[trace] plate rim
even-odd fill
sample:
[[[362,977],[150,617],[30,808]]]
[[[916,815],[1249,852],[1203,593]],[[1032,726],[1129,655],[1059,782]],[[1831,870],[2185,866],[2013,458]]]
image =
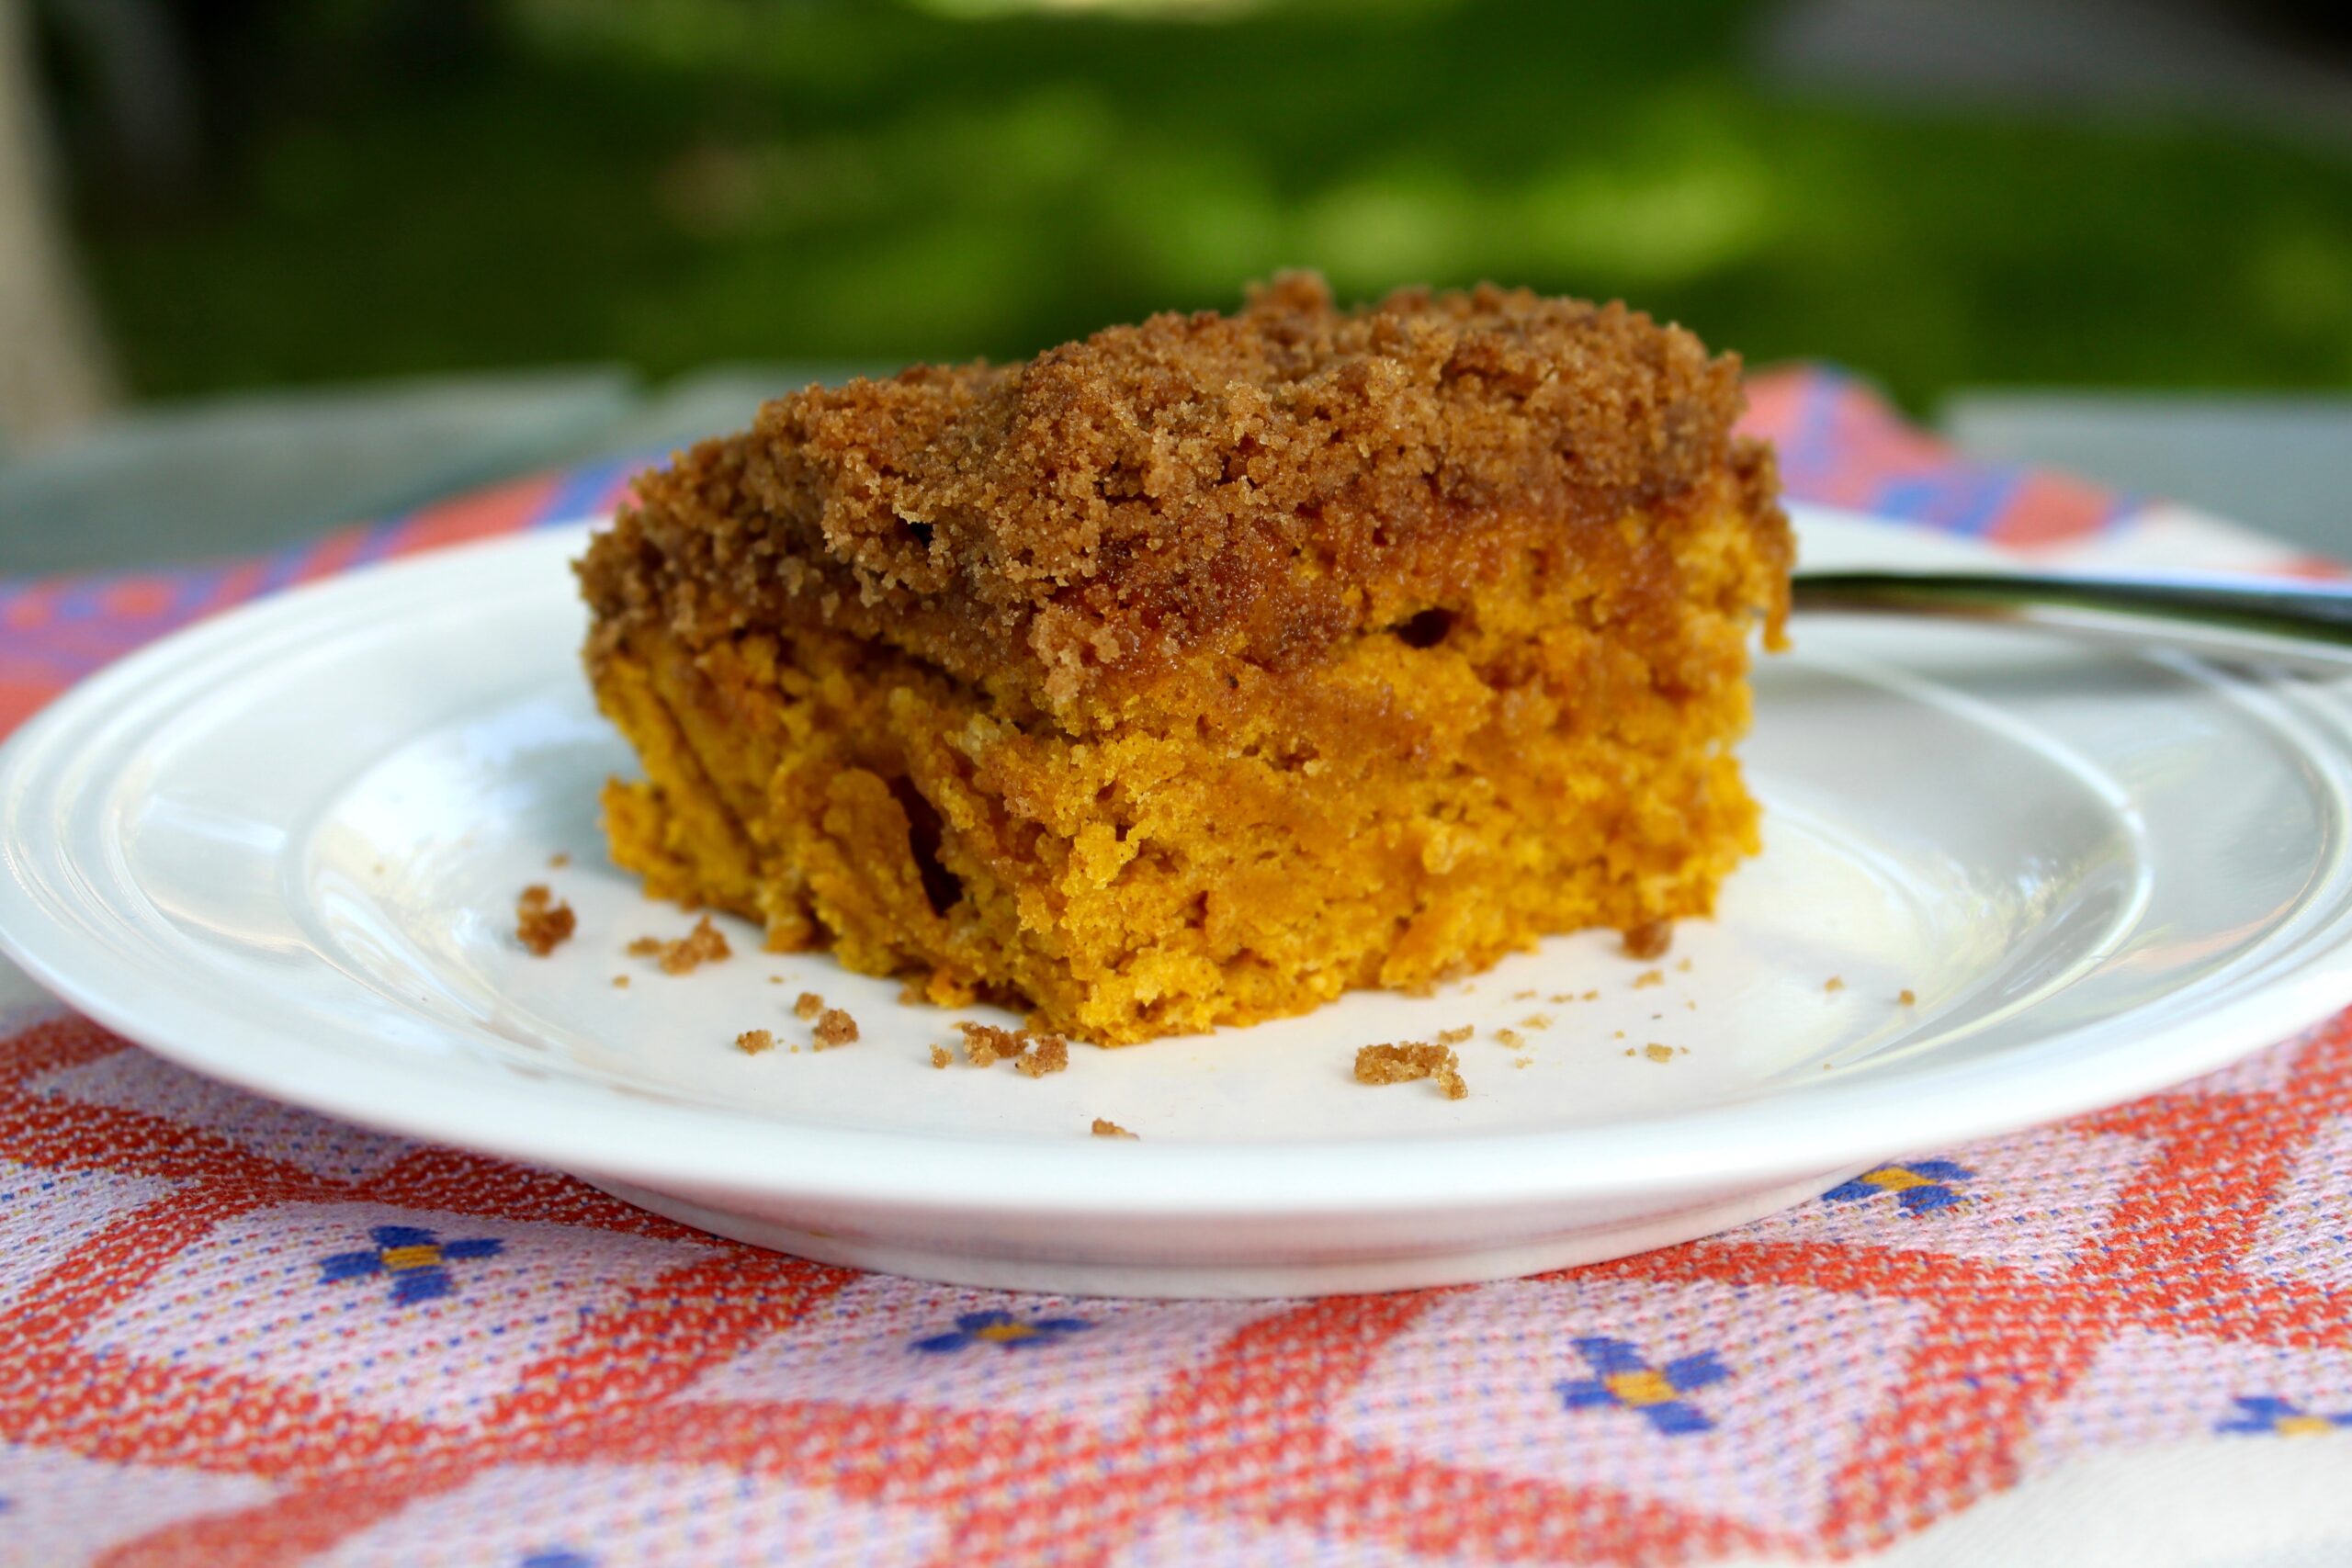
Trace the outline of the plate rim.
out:
[[[107,1028],[181,1066],[275,1100],[413,1138],[644,1185],[862,1208],[917,1208],[936,1213],[1226,1217],[1239,1221],[1351,1213],[1530,1209],[1611,1196],[1689,1194],[1980,1138],[2125,1101],[2211,1071],[2319,1022],[2352,999],[2352,913],[2269,958],[2287,971],[2205,1007],[2120,1032],[2115,1016],[2042,1038],[2030,1064],[2014,1054],[1947,1065],[1924,1077],[1835,1076],[1751,1099],[1600,1123],[1532,1132],[1388,1134],[1298,1143],[1166,1139],[1118,1144],[814,1124],[754,1111],[627,1095],[575,1078],[526,1077],[492,1061],[356,1054],[271,1022],[266,999],[240,1008],[149,976],[89,917],[111,911],[56,835],[38,837],[44,772],[105,729],[116,708],[160,678],[310,616],[344,615],[370,597],[445,579],[461,582],[536,556],[568,561],[597,519],[464,545],[300,586],[201,620],[119,660],[48,704],[0,748],[0,950],[52,995]],[[1861,530],[1905,564],[2004,559],[1975,547],[1866,513],[1790,503],[1802,527]],[[2351,687],[2297,682],[2352,737]],[[2352,739],[2329,759],[2338,792],[2352,786]],[[979,1160],[995,1161],[984,1192],[968,1180]],[[2197,664],[2226,686],[2245,678]]]

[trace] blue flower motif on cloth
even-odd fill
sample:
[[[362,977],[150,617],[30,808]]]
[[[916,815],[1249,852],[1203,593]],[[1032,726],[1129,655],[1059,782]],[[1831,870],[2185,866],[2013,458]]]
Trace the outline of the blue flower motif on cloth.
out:
[[[1973,1179],[1974,1171],[1949,1160],[1930,1159],[1886,1165],[1866,1172],[1828,1190],[1824,1196],[1826,1201],[1845,1202],[1867,1200],[1883,1193],[1894,1195],[1905,1214],[1917,1215],[1955,1208],[1967,1200],[1953,1184]]]
[[[960,1314],[954,1330],[913,1341],[912,1349],[932,1354],[954,1353],[974,1345],[992,1344],[1007,1348],[1050,1344],[1094,1326],[1089,1321],[1076,1317],[1023,1318],[1004,1311],[986,1311]]]
[[[533,1552],[518,1561],[514,1568],[595,1568],[594,1560],[585,1554],[564,1548],[556,1548]]]
[[[447,1263],[494,1257],[503,1252],[503,1242],[490,1237],[442,1242],[433,1230],[403,1225],[380,1225],[370,1230],[373,1248],[339,1254],[321,1259],[322,1284],[355,1279],[389,1276],[391,1280],[390,1303],[404,1306],[449,1296],[456,1287]]]
[[[2305,1411],[2291,1401],[2269,1396],[2235,1396],[2234,1403],[2240,1409],[2235,1418],[2217,1424],[2216,1432],[2284,1436],[2313,1436],[2352,1427],[2352,1409],[2327,1415]]]
[[[1632,1342],[1607,1337],[1587,1337],[1572,1342],[1597,1375],[1591,1379],[1560,1381],[1555,1386],[1567,1410],[1613,1406],[1638,1411],[1660,1433],[1673,1437],[1713,1430],[1713,1420],[1681,1395],[1725,1380],[1732,1375],[1714,1351],[1701,1352],[1653,1366]]]

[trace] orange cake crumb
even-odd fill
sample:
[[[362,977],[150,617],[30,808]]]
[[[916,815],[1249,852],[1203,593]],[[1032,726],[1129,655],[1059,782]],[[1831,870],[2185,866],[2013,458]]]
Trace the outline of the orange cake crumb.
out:
[[[1354,1057],[1353,1075],[1357,1081],[1368,1084],[1384,1084],[1431,1079],[1448,1099],[1458,1100],[1466,1097],[1466,1085],[1460,1072],[1457,1055],[1447,1046],[1416,1043],[1370,1044],[1359,1048]]]
[[[1515,1001],[1534,999],[1538,994],[1534,989],[1527,989],[1513,993],[1510,998]]]
[[[1442,1045],[1455,1045],[1468,1041],[1475,1036],[1475,1029],[1467,1025],[1439,1032],[1436,1041]]]
[[[1692,970],[1693,964],[1692,959],[1687,956],[1678,962],[1674,967],[1678,973],[1689,973]]]
[[[817,1049],[830,1049],[856,1042],[859,1037],[859,1028],[850,1014],[838,1008],[826,1009],[819,1017],[811,1031]]]
[[[1826,983],[1824,988],[1826,992],[1832,993],[1839,992],[1845,989],[1845,983],[1841,976],[1832,976]]]
[[[1497,1040],[1508,1047],[1518,1048],[1523,1043],[1523,1038],[1514,1030],[1508,1028],[1501,1028],[1495,1032]]]
[[[1637,990],[1657,987],[1664,983],[1664,975],[1660,970],[1651,969],[1639,974],[1632,983],[1632,988]]]
[[[1623,931],[1622,937],[1623,950],[1627,956],[1644,961],[1661,957],[1669,950],[1672,939],[1672,921],[1665,919],[1652,919]]]
[[[944,1069],[950,1066],[953,1055],[946,1046],[935,1043],[930,1047],[930,1059],[932,1066],[936,1069]]]
[[[667,944],[662,939],[649,935],[644,935],[632,940],[624,950],[630,956],[650,956],[660,953]]]
[[[1549,1029],[1555,1021],[1551,1016],[1544,1013],[1535,1013],[1520,1020],[1520,1027],[1541,1031]]]
[[[630,982],[630,977],[626,975],[616,975],[612,977],[611,984],[614,988],[628,988]]]
[[[796,999],[793,1010],[796,1017],[804,1021],[815,1019],[825,1010],[826,1004],[822,997],[816,993],[804,991]]]
[[[568,852],[558,852],[550,855],[548,864],[550,869],[563,869],[571,863],[571,857]]]
[[[786,983],[785,977],[779,975],[771,975],[766,977],[769,985],[780,986]]]
[[[1097,1117],[1092,1120],[1091,1130],[1092,1136],[1119,1139],[1136,1139],[1137,1134],[1105,1118]]]
[[[774,1050],[775,1043],[773,1033],[766,1029],[753,1029],[739,1033],[735,1043],[738,1049],[748,1055],[756,1055]]]
[[[645,778],[607,786],[603,820],[614,855],[650,893],[762,919],[771,950],[828,949],[849,970],[914,980],[928,998],[1016,998],[1039,1027],[1112,1045],[1299,1013],[1360,987],[1414,993],[1576,929],[1642,933],[1712,911],[1721,883],[1761,841],[1733,748],[1748,723],[1750,644],[1781,645],[1793,546],[1768,448],[1736,433],[1744,399],[1737,362],[1633,310],[1487,287],[1341,309],[1319,279],[1294,275],[1255,291],[1237,313],[1161,314],[1012,365],[930,367],[797,391],[645,476],[579,566],[593,619],[584,659],[599,703],[638,753]]]
[[[1665,1062],[1670,1060],[1675,1054],[1673,1048],[1663,1043],[1652,1043],[1643,1047],[1643,1054],[1652,1062]]]
[[[548,957],[557,946],[572,936],[576,928],[576,915],[567,903],[554,901],[549,889],[544,885],[535,884],[526,887],[518,897],[516,908],[517,925],[516,935],[521,944],[536,956]]]
[[[1917,1004],[1917,998],[1915,992],[1908,988],[1905,988],[1898,995],[1898,1004],[1908,1008]]]

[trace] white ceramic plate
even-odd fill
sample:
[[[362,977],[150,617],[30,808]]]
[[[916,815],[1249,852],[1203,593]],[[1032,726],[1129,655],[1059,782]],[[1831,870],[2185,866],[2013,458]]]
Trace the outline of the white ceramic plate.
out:
[[[1663,964],[1631,962],[1607,935],[1568,937],[1428,998],[1362,992],[1305,1018],[1110,1053],[1083,1049],[1058,1077],[929,1065],[953,1018],[814,955],[769,955],[735,922],[736,959],[681,978],[623,953],[631,937],[681,933],[687,918],[646,901],[601,852],[594,794],[631,756],[594,712],[573,656],[583,624],[568,568],[585,534],[567,529],[354,574],[209,622],[114,666],[40,716],[0,755],[0,942],[39,979],[102,1022],[197,1070],[349,1119],[561,1168],[694,1224],[818,1258],[956,1281],[1068,1292],[1184,1295],[1308,1293],[1462,1282],[1585,1262],[1701,1235],[1811,1196],[1871,1163],[2121,1100],[2218,1066],[2352,1000],[2352,886],[2345,858],[2352,709],[2340,689],[2073,648],[2035,634],[1887,620],[1812,618],[1758,675],[1758,724],[1743,755],[1768,812],[1767,852],[1731,880],[1719,921],[1686,924]],[[1468,1099],[1351,1081],[1353,1047],[1464,1025]],[[1853,518],[1799,514],[1810,565],[1935,565],[1955,547]],[[744,1056],[731,1043],[746,1028],[805,1041],[788,1004],[805,987],[855,1014],[865,1038],[847,1049]],[[517,890],[548,881],[580,912],[579,935],[549,959],[526,956],[511,938]],[[1097,1115],[1140,1134],[1135,1142],[1091,1137]]]

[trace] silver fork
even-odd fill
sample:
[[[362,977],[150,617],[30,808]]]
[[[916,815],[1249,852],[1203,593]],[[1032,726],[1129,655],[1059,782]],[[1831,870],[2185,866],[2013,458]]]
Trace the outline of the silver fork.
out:
[[[2352,584],[2212,574],[2102,574],[1939,571],[1801,571],[1792,579],[1793,606],[1800,612],[1839,611],[1926,615],[2037,626],[2113,645],[2172,647],[2237,663],[2268,663],[2333,677],[2352,673]]]

